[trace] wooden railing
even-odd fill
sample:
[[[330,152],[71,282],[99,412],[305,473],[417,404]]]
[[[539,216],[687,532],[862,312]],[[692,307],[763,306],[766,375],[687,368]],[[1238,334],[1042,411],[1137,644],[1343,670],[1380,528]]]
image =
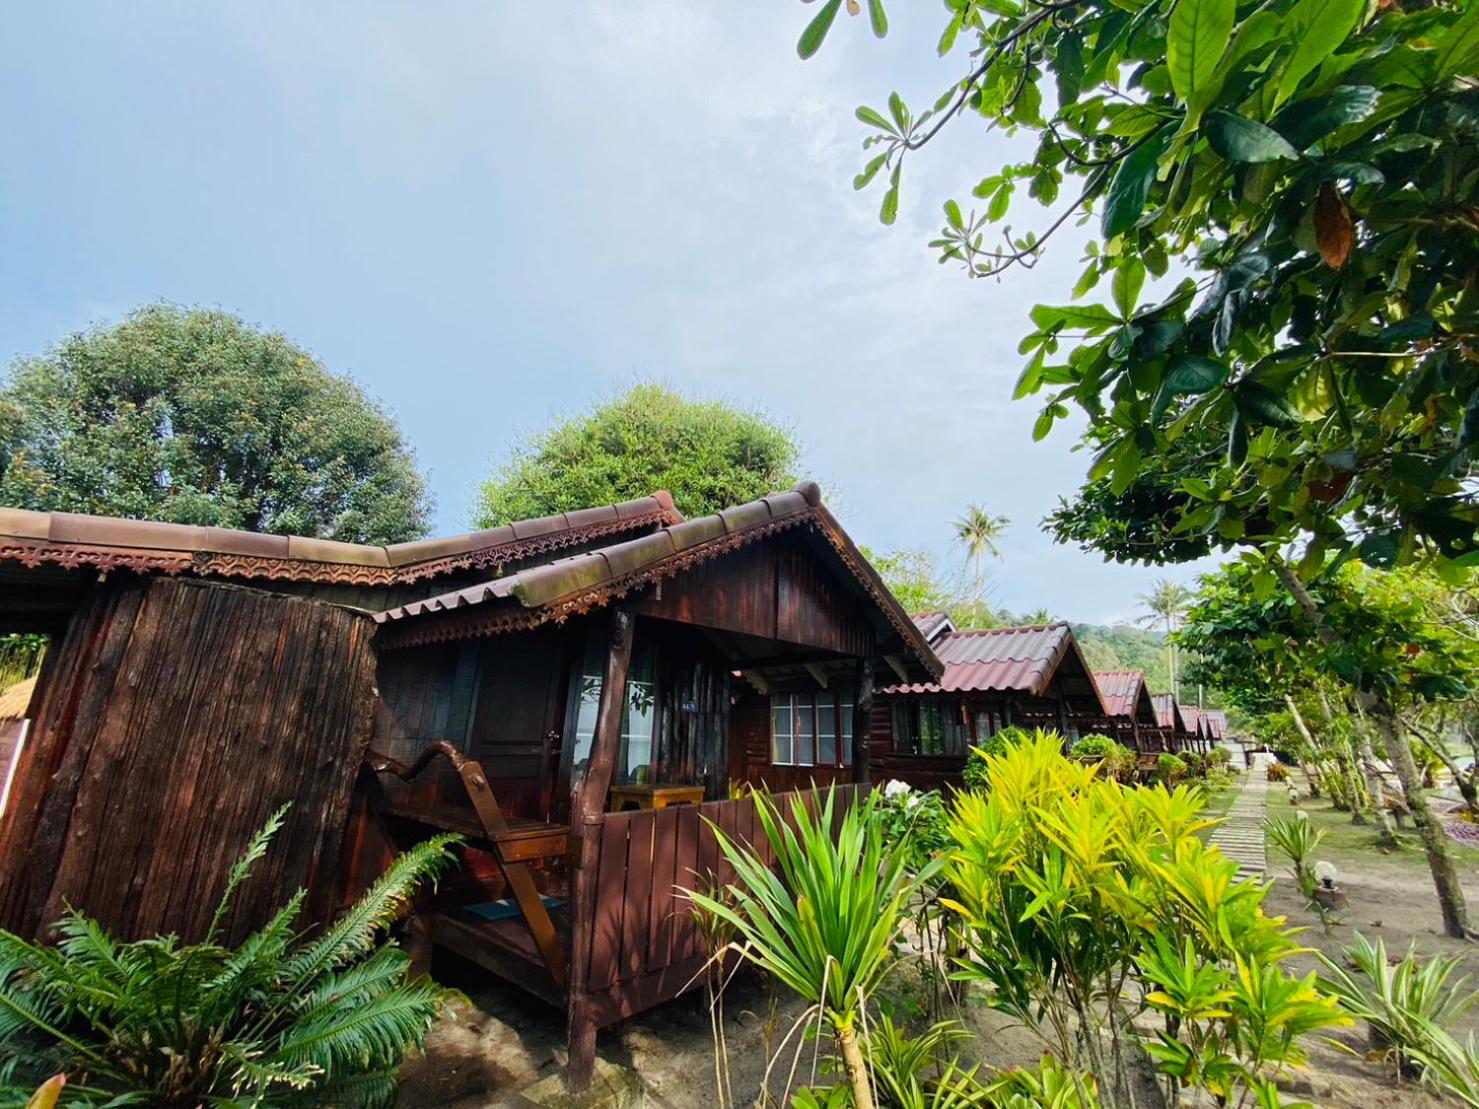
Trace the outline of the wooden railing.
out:
[[[585,991],[595,1004],[597,1023],[604,1025],[697,986],[710,955],[684,891],[734,881],[733,868],[723,856],[714,829],[719,828],[733,841],[749,843],[767,860],[774,858],[756,813],[753,797],[698,805],[607,814],[601,824],[596,866],[594,920],[589,934],[591,946]],[[789,815],[794,800],[814,811],[821,798],[813,791],[776,795],[782,816]],[[856,796],[856,785],[838,786],[833,821],[838,821]]]

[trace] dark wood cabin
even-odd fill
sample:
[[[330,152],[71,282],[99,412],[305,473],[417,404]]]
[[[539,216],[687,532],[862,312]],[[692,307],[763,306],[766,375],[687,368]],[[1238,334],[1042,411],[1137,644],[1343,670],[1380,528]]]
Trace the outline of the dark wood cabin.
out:
[[[1093,671],[1093,677],[1099,689],[1105,716],[1090,723],[1088,730],[1106,735],[1134,751],[1140,756],[1147,756],[1158,750],[1159,726],[1152,697],[1146,684],[1143,671],[1134,669]]]
[[[596,1030],[699,984],[708,952],[677,891],[707,877],[728,878],[709,821],[748,840],[756,835],[749,786],[788,792],[815,784],[868,782],[873,689],[878,669],[928,682],[942,669],[929,646],[809,485],[724,512],[379,613],[381,695],[370,746],[379,774],[367,775],[355,832],[357,871],[365,882],[407,841],[441,827],[471,834],[465,869],[417,918],[426,942],[446,947],[568,1010],[573,1083],[589,1076]],[[479,802],[494,799],[501,828],[480,831]],[[685,787],[698,805],[647,807]]]
[[[1008,726],[1056,730],[1072,743],[1085,730],[1084,722],[1102,719],[1104,711],[1099,691],[1067,623],[959,632],[943,612],[919,614],[914,619],[945,667],[941,678],[928,682],[897,681],[879,689],[870,732],[874,781],[897,779],[921,789],[960,785],[969,748]]]
[[[570,1027],[572,1085],[589,1081],[596,1030],[695,987],[708,954],[677,890],[707,876],[728,877],[712,826],[754,840],[755,807],[743,790],[869,781],[875,675],[926,684],[943,671],[926,641],[822,503],[815,484],[685,522],[665,495],[452,538],[382,548],[61,514],[0,510],[0,627],[53,635],[31,710],[32,732],[0,830],[0,926],[37,935],[70,903],[127,937],[168,930],[197,936],[231,862],[272,810],[291,801],[290,819],[243,896],[233,930],[238,935],[300,885],[311,889],[310,917],[322,921],[371,881],[394,851],[442,829],[465,835],[461,869],[420,902],[410,924],[413,947],[446,946],[565,1009]]]
[[[1179,707],[1186,729],[1182,749],[1204,752],[1210,750],[1214,741],[1212,726],[1208,721],[1206,711],[1196,707],[1181,705]]]
[[[1152,740],[1156,752],[1174,752],[1183,748],[1188,738],[1187,726],[1180,708],[1172,693],[1151,694],[1157,720],[1157,730]]]

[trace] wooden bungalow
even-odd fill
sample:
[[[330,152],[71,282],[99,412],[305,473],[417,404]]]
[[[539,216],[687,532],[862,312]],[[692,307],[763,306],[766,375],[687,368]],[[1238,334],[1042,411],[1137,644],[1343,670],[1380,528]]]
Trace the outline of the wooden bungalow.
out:
[[[1212,738],[1212,726],[1206,719],[1206,714],[1204,710],[1192,706],[1180,705],[1179,709],[1185,724],[1186,730],[1182,749],[1198,751],[1205,751],[1210,749]]]
[[[1104,706],[1084,658],[1067,623],[958,632],[945,612],[918,614],[915,621],[944,665],[943,677],[929,682],[900,681],[881,687],[873,715],[870,741],[875,780],[899,779],[921,789],[960,784],[968,749],[1008,726],[1052,729],[1075,741],[1087,722],[1103,718]]]
[[[1152,741],[1157,752],[1174,752],[1184,745],[1188,737],[1187,726],[1180,708],[1172,693],[1152,694],[1158,726]]]
[[[33,737],[0,832],[0,858],[27,860],[0,875],[0,925],[36,934],[67,901],[126,934],[198,931],[229,862],[270,811],[292,800],[292,815],[262,872],[239,902],[243,919],[307,885],[320,920],[370,882],[395,850],[442,829],[465,835],[461,870],[419,904],[410,928],[415,947],[448,947],[566,1010],[573,1086],[589,1081],[597,1029],[697,986],[707,953],[677,888],[726,871],[709,823],[752,839],[756,820],[744,783],[788,790],[813,783],[869,781],[875,673],[923,686],[943,673],[936,655],[809,485],[686,522],[665,495],[447,540],[380,548],[74,516],[0,511],[0,621],[58,636],[39,680]]]
[[[1103,702],[1105,715],[1094,729],[1142,755],[1148,755],[1155,749],[1159,725],[1151,695],[1145,682],[1144,672],[1136,669],[1118,669],[1092,672]]]

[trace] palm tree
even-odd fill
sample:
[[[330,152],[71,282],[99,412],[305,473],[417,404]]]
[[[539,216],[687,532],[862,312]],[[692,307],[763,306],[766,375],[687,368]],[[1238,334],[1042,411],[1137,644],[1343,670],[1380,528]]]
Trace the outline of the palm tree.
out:
[[[979,504],[971,504],[961,519],[954,522],[957,540],[965,546],[968,560],[974,564],[974,587],[977,599],[981,599],[983,577],[982,560],[987,553],[1000,560],[1002,554],[998,544],[1010,522],[1007,517],[991,515]]]
[[[1193,592],[1183,585],[1164,578],[1157,581],[1150,592],[1137,595],[1136,600],[1149,611],[1136,622],[1142,624],[1160,624],[1167,634],[1168,664],[1172,695],[1179,701],[1178,672],[1178,659],[1175,643],[1169,636],[1180,627],[1183,615],[1193,599]]]

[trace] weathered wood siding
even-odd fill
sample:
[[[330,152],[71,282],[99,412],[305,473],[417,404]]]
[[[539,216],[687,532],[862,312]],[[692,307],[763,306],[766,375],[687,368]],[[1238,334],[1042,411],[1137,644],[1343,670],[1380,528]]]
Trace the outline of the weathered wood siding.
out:
[[[27,748],[0,831],[0,925],[25,935],[38,934],[70,903],[127,938],[169,931],[197,939],[209,922],[229,868],[272,811],[291,801],[287,822],[237,898],[229,932],[240,935],[302,887],[309,889],[308,919],[322,916],[334,905],[352,782],[367,742],[374,695],[373,623],[365,617],[319,602],[195,580],[119,578],[95,586],[55,650],[48,655]]]
[[[874,654],[875,635],[864,606],[793,537],[784,535],[773,542],[756,544],[687,570],[648,595],[632,600],[628,606],[636,613],[797,645],[820,648],[864,658]]]

